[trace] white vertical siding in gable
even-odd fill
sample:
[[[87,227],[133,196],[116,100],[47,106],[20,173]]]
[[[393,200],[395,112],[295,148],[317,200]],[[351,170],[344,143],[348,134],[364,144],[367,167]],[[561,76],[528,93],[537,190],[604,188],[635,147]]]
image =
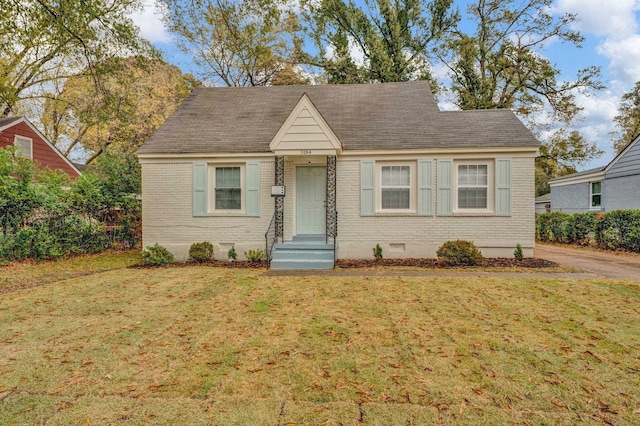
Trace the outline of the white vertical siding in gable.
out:
[[[301,148],[300,144],[311,144],[319,142],[328,142],[329,139],[307,108],[303,108],[290,127],[282,137],[282,142],[290,142],[290,144],[282,143],[279,146],[280,149],[299,149]]]

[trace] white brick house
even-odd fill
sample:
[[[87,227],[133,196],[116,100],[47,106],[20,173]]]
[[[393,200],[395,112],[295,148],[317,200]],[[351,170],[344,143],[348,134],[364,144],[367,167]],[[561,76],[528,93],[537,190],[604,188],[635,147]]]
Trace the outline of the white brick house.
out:
[[[380,84],[197,89],[138,152],[142,168],[143,245],[158,243],[170,249],[179,259],[186,259],[190,244],[203,240],[214,243],[217,258],[226,260],[226,251],[233,246],[240,255],[247,249],[269,248],[274,240],[279,243],[292,241],[297,236],[315,236],[336,249],[335,258],[371,258],[373,247],[379,243],[386,258],[434,257],[437,248],[446,240],[472,239],[486,257],[511,257],[516,244],[521,244],[526,255],[531,257],[534,244],[534,161],[539,143],[510,110],[441,112],[426,82]]]

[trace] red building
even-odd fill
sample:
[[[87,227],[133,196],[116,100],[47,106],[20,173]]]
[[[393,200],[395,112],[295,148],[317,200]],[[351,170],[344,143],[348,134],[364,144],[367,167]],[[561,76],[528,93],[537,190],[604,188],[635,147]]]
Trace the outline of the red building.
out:
[[[11,117],[7,118],[0,118],[0,148],[4,148],[10,146],[16,146],[20,149],[18,154],[37,162],[42,166],[63,172],[74,178],[79,176],[80,172],[74,164],[70,161],[31,123],[24,117]]]

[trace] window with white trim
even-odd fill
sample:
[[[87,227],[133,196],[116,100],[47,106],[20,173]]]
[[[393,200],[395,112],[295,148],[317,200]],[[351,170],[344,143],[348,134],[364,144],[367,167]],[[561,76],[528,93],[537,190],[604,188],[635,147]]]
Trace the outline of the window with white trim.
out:
[[[25,158],[32,159],[32,139],[30,138],[20,136],[16,135],[14,138],[14,144],[17,148],[16,155]]]
[[[380,203],[379,210],[398,211],[405,211],[413,209],[414,175],[412,163],[399,163],[389,164],[381,163],[378,168],[379,178]]]
[[[599,181],[597,182],[591,182],[590,185],[590,191],[591,193],[590,197],[591,203],[591,208],[593,209],[597,209],[601,207],[601,199],[602,191],[601,182]]]
[[[492,187],[492,168],[490,162],[457,162],[455,167],[456,199],[456,210],[462,212],[489,212],[493,210],[492,201],[493,192]]]
[[[222,166],[215,166],[213,172],[213,210],[242,210],[242,186],[243,182],[242,173],[242,167],[238,165],[226,165]]]

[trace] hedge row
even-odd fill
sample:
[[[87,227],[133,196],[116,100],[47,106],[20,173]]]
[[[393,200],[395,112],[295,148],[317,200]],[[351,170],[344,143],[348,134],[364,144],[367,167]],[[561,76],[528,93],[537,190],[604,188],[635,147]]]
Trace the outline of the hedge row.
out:
[[[537,214],[536,227],[536,239],[544,242],[557,242],[580,245],[591,245],[606,249],[622,249],[640,252],[640,210],[620,210],[605,213],[595,212],[572,214],[557,212]]]
[[[135,246],[139,242],[140,202],[136,196],[139,186],[139,167],[134,157],[117,156],[106,153],[92,170],[72,181],[64,174],[40,168],[32,161],[16,156],[12,148],[0,149],[0,265],[10,261],[28,259],[51,259],[69,254],[98,252],[111,247]]]

